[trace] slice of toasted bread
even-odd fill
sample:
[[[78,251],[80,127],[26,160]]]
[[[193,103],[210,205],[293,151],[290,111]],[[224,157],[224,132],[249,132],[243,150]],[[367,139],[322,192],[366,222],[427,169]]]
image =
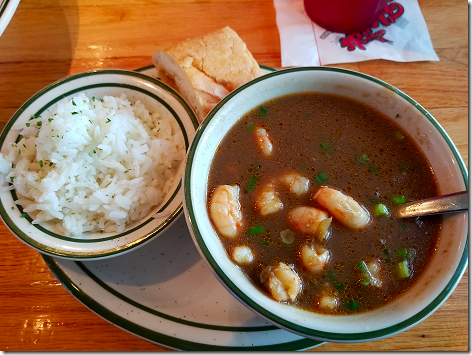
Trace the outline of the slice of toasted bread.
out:
[[[235,31],[228,27],[223,28],[200,37],[188,39],[153,54],[153,63],[157,69],[158,76],[162,81],[176,89],[187,101],[195,112],[199,121],[202,122],[211,109],[223,98],[238,87],[261,75],[262,73],[257,63],[242,40]]]

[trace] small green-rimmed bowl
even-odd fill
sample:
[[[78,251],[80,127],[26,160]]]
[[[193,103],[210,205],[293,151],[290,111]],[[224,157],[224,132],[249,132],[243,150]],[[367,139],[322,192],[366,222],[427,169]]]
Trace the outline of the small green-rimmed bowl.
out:
[[[146,75],[131,71],[121,70],[97,70],[69,76],[50,85],[36,94],[23,104],[6,125],[0,137],[0,148],[3,154],[4,147],[16,141],[20,131],[31,118],[47,114],[58,101],[82,93],[89,97],[119,96],[124,92],[131,104],[138,100],[151,112],[157,112],[171,119],[175,132],[181,132],[187,150],[194,136],[198,122],[192,110],[182,97],[171,88],[161,82]],[[15,190],[0,193],[0,215],[7,227],[22,241],[41,252],[54,256],[72,259],[97,259],[115,256],[127,252],[145,244],[161,233],[172,224],[182,211],[182,195],[181,176],[185,160],[183,160],[172,187],[161,204],[155,207],[145,218],[129,226],[122,233],[84,233],[82,237],[66,237],[47,224],[32,224],[30,218],[24,214],[20,206],[15,204],[16,196]]]
[[[367,75],[348,70],[324,67],[291,68],[271,73],[254,80],[231,93],[212,110],[198,130],[189,151],[184,173],[184,213],[193,239],[202,256],[224,287],[249,308],[275,325],[305,337],[322,341],[337,342],[362,342],[384,338],[406,330],[428,317],[447,299],[461,279],[468,263],[468,212],[445,216],[438,246],[429,265],[415,284],[395,301],[373,311],[359,314],[342,316],[330,316],[312,313],[275,301],[257,288],[229,258],[212,225],[207,211],[208,177],[213,157],[224,136],[240,117],[252,109],[276,97],[298,92],[317,92],[332,93],[351,98],[369,105],[390,117],[397,117],[395,121],[406,130],[419,145],[432,165],[438,181],[441,195],[468,189],[468,175],[465,165],[453,143],[439,123],[421,106],[401,91],[382,81]]]

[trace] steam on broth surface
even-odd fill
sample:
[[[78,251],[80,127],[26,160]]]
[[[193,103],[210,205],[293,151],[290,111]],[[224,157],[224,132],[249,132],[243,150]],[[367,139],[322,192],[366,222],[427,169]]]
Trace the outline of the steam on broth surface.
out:
[[[208,184],[208,210],[215,228],[229,256],[258,287],[276,300],[317,313],[338,314],[369,311],[390,302],[412,285],[427,265],[438,241],[441,216],[396,220],[389,213],[399,204],[438,195],[438,186],[430,164],[416,144],[394,121],[371,107],[347,98],[329,94],[304,93],[279,97],[247,113],[229,131],[218,148],[211,166]]]

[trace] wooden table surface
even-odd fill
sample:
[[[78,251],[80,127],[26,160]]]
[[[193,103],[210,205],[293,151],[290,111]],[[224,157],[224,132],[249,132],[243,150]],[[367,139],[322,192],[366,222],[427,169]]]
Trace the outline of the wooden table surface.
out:
[[[130,0],[21,0],[17,10],[0,40],[0,123],[1,129],[18,108],[32,95],[47,85],[68,75],[92,69],[107,68],[135,69],[150,65],[152,52],[186,38],[201,35],[227,25],[233,28],[247,44],[259,64],[281,68],[279,37],[272,0],[218,0],[214,1]],[[48,269],[39,253],[29,248],[10,233],[4,224],[0,222],[0,350],[9,351],[155,351],[168,349],[132,335],[107,322],[85,307],[68,292]],[[466,163],[468,156],[468,2],[456,0],[419,0],[435,50],[441,61],[401,63],[379,60],[334,66],[351,69],[372,75],[392,84],[418,101],[440,122],[455,143]],[[312,349],[316,351],[382,351],[387,350],[468,351],[468,270],[457,287],[440,309],[420,324],[407,331],[387,339],[359,344],[342,344],[328,343]]]

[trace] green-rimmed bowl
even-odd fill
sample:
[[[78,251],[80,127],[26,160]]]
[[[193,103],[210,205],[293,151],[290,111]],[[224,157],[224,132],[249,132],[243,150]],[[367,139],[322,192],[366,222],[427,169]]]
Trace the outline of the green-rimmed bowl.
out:
[[[256,79],[234,91],[214,108],[200,127],[190,148],[184,173],[184,211],[191,234],[199,251],[222,284],[245,305],[277,326],[308,338],[333,342],[361,342],[384,338],[408,329],[432,314],[450,295],[460,280],[468,264],[468,223],[467,212],[446,216],[442,226],[439,244],[431,262],[418,281],[398,299],[374,311],[354,315],[330,316],[312,313],[274,301],[256,287],[229,258],[212,226],[207,210],[207,185],[210,166],[216,150],[226,133],[243,114],[269,100],[287,94],[299,92],[316,92],[333,93],[364,102],[396,120],[409,133],[422,149],[431,163],[438,181],[441,195],[468,189],[468,173],[456,148],[444,130],[430,114],[410,97],[388,84],[370,76],[353,71],[324,67],[291,68],[271,73]]]
[[[146,75],[135,72],[122,70],[97,70],[69,76],[50,85],[31,97],[14,115],[7,124],[0,137],[0,146],[1,152],[8,145],[15,142],[18,137],[20,129],[34,116],[46,115],[59,100],[81,93],[99,98],[105,95],[118,96],[125,92],[129,101],[133,102],[140,100],[149,111],[156,112],[172,120],[174,129],[181,132],[187,150],[199,125],[193,111],[181,96],[171,88],[161,82]],[[180,176],[185,162],[183,161],[174,183],[163,203],[155,207],[144,219],[129,226],[121,233],[84,233],[82,237],[66,237],[47,224],[32,224],[30,218],[24,214],[20,206],[15,204],[16,196],[15,190],[0,193],[0,215],[7,227],[22,241],[41,252],[54,256],[75,259],[95,259],[115,256],[134,249],[147,243],[166,229],[182,211],[182,188]]]

